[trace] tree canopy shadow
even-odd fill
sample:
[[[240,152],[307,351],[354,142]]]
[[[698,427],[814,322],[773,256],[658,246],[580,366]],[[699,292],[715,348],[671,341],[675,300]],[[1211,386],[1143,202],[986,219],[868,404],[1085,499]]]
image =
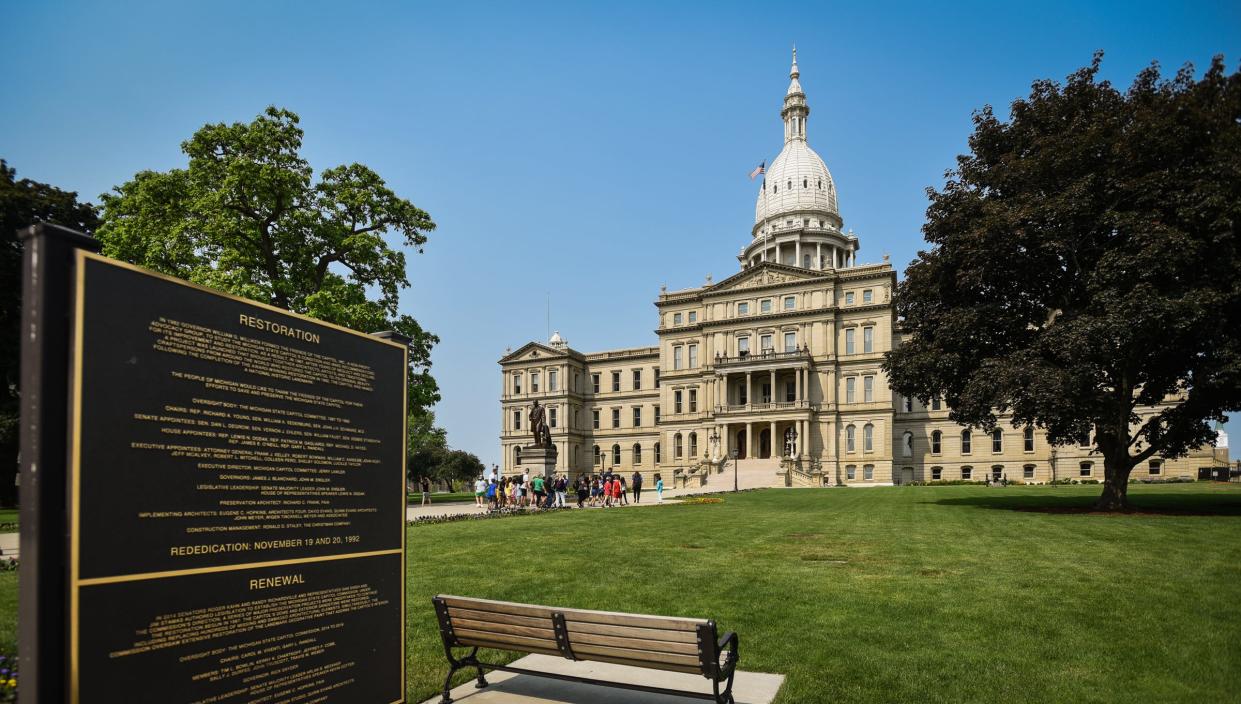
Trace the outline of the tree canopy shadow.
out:
[[[1043,513],[1109,516],[1141,515],[1192,516],[1228,516],[1241,517],[1241,494],[1232,493],[1215,495],[1189,495],[1182,493],[1143,493],[1130,496],[1130,509],[1122,512],[1096,511],[1093,507],[1097,497],[1093,495],[1019,495],[1003,494],[943,498],[923,503],[953,506],[969,506],[994,510]]]

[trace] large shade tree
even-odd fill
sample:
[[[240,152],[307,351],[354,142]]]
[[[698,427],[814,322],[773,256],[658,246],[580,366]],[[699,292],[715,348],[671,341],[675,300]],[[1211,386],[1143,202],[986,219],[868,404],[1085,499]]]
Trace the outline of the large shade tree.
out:
[[[1130,470],[1153,456],[1173,458],[1216,440],[1212,425],[1241,404],[1241,73],[1228,74],[1218,56],[1199,80],[1190,65],[1165,80],[1155,65],[1141,72],[1128,90],[1119,90],[1098,77],[1101,56],[1070,76],[1065,83],[1037,80],[1028,98],[1016,100],[1006,121],[986,108],[975,114],[969,153],[959,157],[942,190],[931,189],[924,234],[930,245],[909,267],[894,299],[907,341],[888,355],[884,366],[896,391],[923,399],[944,397],[956,422],[991,429],[1000,414],[1010,414],[1013,426],[1041,426],[1052,443],[1068,443],[1089,433],[1106,469],[1099,510],[1125,509]]]
[[[428,214],[394,193],[372,169],[357,163],[325,169],[317,177],[300,152],[303,134],[297,114],[272,106],[250,123],[207,124],[181,145],[189,166],[164,172],[144,171],[103,197],[103,222],[98,234],[107,255],[211,287],[362,331],[394,330],[410,338],[409,408],[415,419],[439,399],[438,387],[430,373],[430,351],[439,338],[424,330],[413,317],[398,313],[399,291],[409,286],[401,244],[420,252],[434,224]]]
[[[4,293],[0,300],[0,505],[11,505],[15,497],[14,481],[17,470],[19,400],[18,396],[20,340],[22,244],[17,238],[17,232],[37,222],[50,222],[91,234],[99,226],[95,206],[79,202],[75,192],[65,191],[55,186],[27,179],[16,179],[16,170],[0,159],[0,292]]]

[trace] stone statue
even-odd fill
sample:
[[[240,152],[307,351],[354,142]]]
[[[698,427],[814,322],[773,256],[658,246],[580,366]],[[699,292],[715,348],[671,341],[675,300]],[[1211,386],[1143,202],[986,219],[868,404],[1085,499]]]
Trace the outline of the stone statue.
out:
[[[529,419],[532,432],[534,436],[534,445],[544,447],[552,447],[552,443],[550,431],[545,418],[545,410],[536,399],[529,412]]]

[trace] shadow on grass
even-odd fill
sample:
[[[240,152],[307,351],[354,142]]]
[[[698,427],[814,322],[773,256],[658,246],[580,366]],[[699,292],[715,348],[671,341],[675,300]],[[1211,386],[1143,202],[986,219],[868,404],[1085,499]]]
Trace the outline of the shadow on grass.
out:
[[[1166,494],[1142,493],[1138,495],[1130,495],[1130,509],[1122,512],[1110,512],[1096,511],[1093,506],[1097,496],[1012,495],[976,496],[945,498],[924,503],[952,506],[970,506],[987,509],[1043,513],[1106,516],[1146,515],[1187,516],[1228,516],[1241,517],[1241,494],[1209,496],[1171,493]]]

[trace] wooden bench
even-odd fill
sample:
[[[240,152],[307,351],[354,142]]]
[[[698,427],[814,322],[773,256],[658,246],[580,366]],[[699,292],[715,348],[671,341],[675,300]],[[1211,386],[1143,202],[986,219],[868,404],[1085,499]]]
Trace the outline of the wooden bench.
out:
[[[712,700],[718,704],[733,704],[732,683],[738,661],[738,636],[731,631],[719,639],[714,620],[680,618],[561,608],[446,595],[432,598],[445,650],[451,668],[445,680],[442,704],[450,704],[451,677],[460,669],[476,669],[478,688],[487,687],[483,670],[495,670],[658,693]],[[712,682],[712,693],[683,691],[635,684],[593,680],[552,672],[535,671],[479,661],[478,648],[485,648],[559,656],[572,660],[585,660],[701,675]],[[457,658],[453,649],[472,648],[468,654]]]

